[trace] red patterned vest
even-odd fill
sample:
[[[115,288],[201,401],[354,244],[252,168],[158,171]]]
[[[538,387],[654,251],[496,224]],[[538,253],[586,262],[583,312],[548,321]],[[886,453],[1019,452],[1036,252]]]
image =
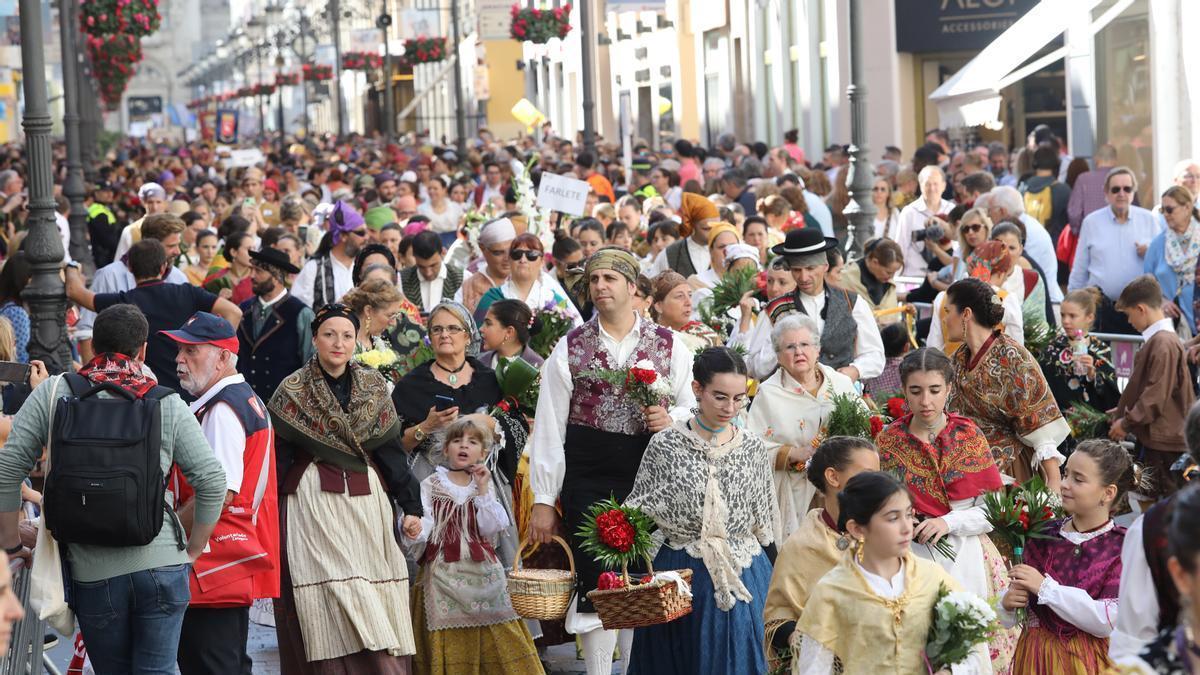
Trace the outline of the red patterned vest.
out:
[[[614,363],[611,354],[600,348],[599,321],[595,317],[567,334],[569,368],[574,385],[570,405],[568,423],[626,435],[643,435],[648,433],[645,424],[645,416],[640,407],[609,382],[585,374],[589,371],[600,369],[624,370],[643,360],[651,362],[659,374],[665,376],[670,374],[673,335],[671,330],[643,320],[639,325],[640,337],[627,363]]]
[[[224,509],[204,551],[193,566],[191,578],[191,605],[209,607],[241,607],[250,605],[254,599],[279,597],[280,588],[279,522],[273,430],[264,404],[246,382],[227,384],[195,413],[200,421],[218,404],[226,404],[234,411],[242,425],[246,438],[243,456],[244,470],[242,483],[238,492]],[[176,509],[195,494],[177,466],[173,466],[170,479]]]

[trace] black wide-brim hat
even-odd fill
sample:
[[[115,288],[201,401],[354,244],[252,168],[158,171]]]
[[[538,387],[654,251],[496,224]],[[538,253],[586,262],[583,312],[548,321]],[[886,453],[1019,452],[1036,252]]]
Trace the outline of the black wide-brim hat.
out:
[[[274,267],[290,274],[298,274],[301,270],[291,262],[289,256],[284,252],[274,248],[268,247],[258,251],[252,250],[249,254],[252,260],[267,265]]]
[[[805,227],[791,230],[787,234],[784,242],[771,248],[773,254],[791,257],[816,254],[837,248],[839,244],[835,238],[825,237],[820,229],[816,228]]]

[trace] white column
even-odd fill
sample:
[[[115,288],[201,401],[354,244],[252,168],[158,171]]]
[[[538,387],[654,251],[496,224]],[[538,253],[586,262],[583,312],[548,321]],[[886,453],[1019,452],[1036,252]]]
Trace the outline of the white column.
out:
[[[1094,43],[1095,39],[1091,27],[1091,12],[1087,3],[1062,3],[1064,12],[1071,13],[1065,36],[1067,55],[1064,60],[1067,79],[1068,141],[1071,154],[1076,157],[1091,157],[1094,153],[1096,128],[1095,57]]]
[[[1184,118],[1181,114],[1180,73],[1184,60],[1180,42],[1179,7],[1181,0],[1149,0],[1150,65],[1152,109],[1153,164],[1156,196],[1172,184],[1172,171],[1175,163],[1184,157],[1180,143],[1185,133]]]

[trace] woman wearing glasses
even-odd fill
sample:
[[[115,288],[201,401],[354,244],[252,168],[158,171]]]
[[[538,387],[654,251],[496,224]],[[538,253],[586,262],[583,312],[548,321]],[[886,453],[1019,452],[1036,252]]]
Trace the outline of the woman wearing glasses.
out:
[[[1168,227],[1152,240],[1146,253],[1144,264],[1145,273],[1153,274],[1162,288],[1165,300],[1163,308],[1168,317],[1174,319],[1178,329],[1186,329],[1185,337],[1196,334],[1196,327],[1193,304],[1197,260],[1200,255],[1200,211],[1196,208],[1194,195],[1185,187],[1174,184],[1161,195],[1161,211]]]
[[[444,301],[433,309],[428,318],[428,334],[434,358],[416,367],[403,378],[392,394],[403,432],[400,443],[411,456],[411,471],[418,482],[431,475],[445,460],[435,438],[456,419],[477,412],[488,412],[503,398],[495,371],[477,358],[482,338],[468,310],[460,303]],[[499,444],[498,450],[485,449],[485,458],[497,488],[494,495],[510,497],[504,502],[512,524],[511,485],[529,431],[521,415],[499,411],[488,418]],[[499,535],[497,552],[506,566],[510,566],[516,551],[515,529],[511,526]]]
[[[848,376],[818,362],[820,350],[820,332],[812,318],[797,312],[781,317],[772,328],[771,337],[780,368],[760,385],[747,417],[746,428],[763,439],[770,454],[780,517],[773,541],[782,542],[800,526],[817,491],[815,486],[806,478],[805,467],[825,436],[824,426],[833,408],[833,397],[839,395],[860,398],[855,386]]]
[[[548,305],[558,306],[570,315],[574,326],[582,325],[582,317],[550,273],[546,272],[543,263],[544,251],[542,241],[535,235],[526,233],[516,237],[513,241],[509,254],[511,265],[509,278],[499,286],[491,288],[482,296],[474,311],[475,320],[481,323],[489,307],[498,300],[511,299],[523,301],[535,312]]]

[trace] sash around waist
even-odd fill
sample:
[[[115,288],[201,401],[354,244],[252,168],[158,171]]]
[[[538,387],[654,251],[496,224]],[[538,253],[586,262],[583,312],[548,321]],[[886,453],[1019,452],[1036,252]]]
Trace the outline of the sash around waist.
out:
[[[562,493],[565,507],[569,508],[566,502],[585,497],[587,504],[606,497],[611,493],[619,499],[623,499],[632,487],[644,452],[652,436],[648,434],[636,436],[602,431],[594,428],[568,423],[564,445],[565,471]]]

